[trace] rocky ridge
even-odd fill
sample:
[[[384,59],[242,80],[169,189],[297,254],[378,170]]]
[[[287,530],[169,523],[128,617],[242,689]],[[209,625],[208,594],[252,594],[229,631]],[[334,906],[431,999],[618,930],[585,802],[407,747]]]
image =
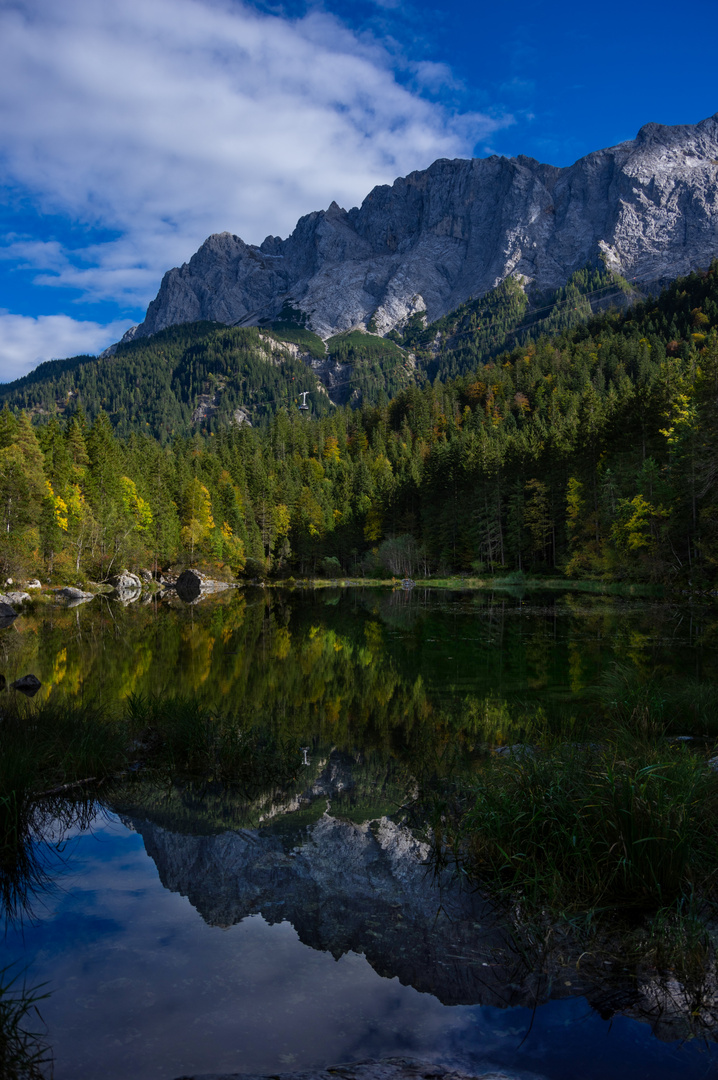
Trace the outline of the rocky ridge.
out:
[[[206,319],[234,325],[253,325],[279,317],[296,319],[325,338],[351,328],[369,328],[383,334],[423,311],[430,322],[512,276],[529,288],[554,289],[563,285],[574,271],[602,260],[608,268],[648,288],[707,264],[718,254],[718,113],[696,125],[667,126],[647,123],[633,140],[588,155],[566,169],[545,165],[529,157],[439,160],[428,168],[374,189],[359,207],[346,211],[333,202],[327,210],[305,215],[287,239],[269,236],[257,247],[228,232],[210,236],[187,264],[167,272],[142,324],[125,337],[147,336],[173,324]]]

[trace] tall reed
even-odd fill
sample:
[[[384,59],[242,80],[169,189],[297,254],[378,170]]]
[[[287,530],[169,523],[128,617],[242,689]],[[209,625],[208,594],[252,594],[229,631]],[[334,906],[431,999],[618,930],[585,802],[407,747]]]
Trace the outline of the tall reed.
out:
[[[491,754],[474,778],[459,786],[451,804],[435,807],[433,827],[438,851],[455,860],[465,874],[493,891],[535,906],[570,912],[604,909],[656,909],[676,902],[698,889],[707,898],[715,896],[718,870],[718,779],[702,759],[684,746],[638,744],[616,738],[609,746],[562,744],[501,758]]]

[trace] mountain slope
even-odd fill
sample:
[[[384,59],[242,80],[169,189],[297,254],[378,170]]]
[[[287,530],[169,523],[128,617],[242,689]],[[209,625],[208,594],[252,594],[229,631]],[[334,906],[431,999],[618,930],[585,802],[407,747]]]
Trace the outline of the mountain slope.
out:
[[[70,423],[51,417],[37,428],[7,408],[0,413],[0,505],[3,515],[0,567],[7,577],[35,576],[43,559],[49,572],[105,577],[111,564],[139,566],[216,559],[250,575],[296,573],[405,575],[526,568],[579,575],[703,583],[714,589],[718,565],[718,259],[706,271],[678,280],[661,294],[622,312],[610,309],[553,336],[526,341],[455,378],[408,386],[390,400],[356,409],[331,406],[324,389],[311,392],[309,412],[297,409],[298,387],[316,385],[316,372],[266,331],[200,325],[176,327],[121,347],[101,362],[80,358],[59,364],[59,382],[28,379],[3,395],[14,406],[28,393],[48,395],[73,381],[62,399]],[[439,363],[468,362],[472,336],[480,349],[484,314],[471,301],[422,341],[425,330],[415,329],[417,361],[425,351]],[[393,347],[405,368],[410,353],[375,335],[350,334],[340,338],[337,361],[367,373],[373,347]],[[507,282],[505,296],[494,295],[495,324],[520,305],[521,291]],[[555,318],[574,318],[583,303],[572,284]],[[97,417],[91,426],[72,413],[77,403]],[[103,405],[119,433],[133,432],[129,439],[116,439]],[[262,398],[249,380],[265,384]],[[150,436],[159,426],[163,447]]]
[[[264,327],[227,327],[215,322],[186,323],[115,345],[97,358],[86,356],[47,362],[25,377],[0,388],[0,401],[45,417],[82,408],[90,421],[104,408],[119,436],[139,431],[163,440],[199,431],[218,431],[234,424],[263,422],[282,407],[298,405],[302,391],[309,391],[312,412],[322,415],[336,405],[376,404],[411,384],[462,374],[533,335],[551,334],[586,321],[594,311],[611,304],[623,307],[632,290],[625,281],[608,271],[582,271],[574,274],[565,288],[534,296],[534,303],[512,278],[478,300],[472,300],[428,326],[423,313],[415,313],[402,334],[394,330],[386,338],[359,330],[340,333],[325,341],[299,324],[301,313],[285,307],[281,319]]]
[[[345,211],[334,203],[326,210],[302,217],[289,238],[267,237],[259,248],[229,233],[212,235],[186,265],[169,271],[136,334],[145,337],[173,324],[207,319],[227,324],[254,325],[273,320],[287,307],[298,312],[304,325],[324,338],[356,327],[373,328],[383,335],[422,311],[433,322],[472,297],[481,296],[511,276],[537,291],[561,288],[575,271],[601,264],[640,285],[660,284],[708,263],[718,254],[718,114],[698,124],[670,127],[647,123],[634,140],[588,155],[567,169],[546,165],[527,157],[437,161],[428,169],[373,189],[360,207]]]

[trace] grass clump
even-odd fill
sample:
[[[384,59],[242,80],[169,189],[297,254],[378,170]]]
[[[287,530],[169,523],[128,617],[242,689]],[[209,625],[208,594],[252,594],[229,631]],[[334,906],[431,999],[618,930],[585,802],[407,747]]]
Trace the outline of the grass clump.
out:
[[[629,665],[617,663],[604,673],[597,689],[597,696],[605,712],[611,720],[634,732],[637,736],[657,738],[667,734],[709,736],[718,734],[718,696],[714,684],[691,677],[676,678],[654,673],[645,677]]]
[[[597,749],[565,744],[547,752],[527,753],[505,759],[491,757],[463,794],[463,800],[443,839],[471,876],[536,906],[548,905],[555,910],[576,911],[602,908],[661,907],[674,903],[697,887],[713,893],[718,862],[718,778],[685,747],[648,747]]]
[[[40,705],[17,701],[6,706],[0,721],[0,792],[35,793],[94,776],[102,776],[119,767],[125,757],[127,741],[127,728],[122,718],[113,716],[100,706],[81,702],[44,703]]]
[[[38,1009],[38,1003],[50,995],[40,992],[42,987],[28,987],[24,980],[21,985],[8,967],[0,970],[0,1075],[6,1080],[40,1080],[48,1075],[52,1064],[52,1054],[45,1041],[42,1019]]]

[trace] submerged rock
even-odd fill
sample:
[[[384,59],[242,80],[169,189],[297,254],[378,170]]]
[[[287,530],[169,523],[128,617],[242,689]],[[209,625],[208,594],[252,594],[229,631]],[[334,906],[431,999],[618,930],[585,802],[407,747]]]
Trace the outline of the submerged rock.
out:
[[[272,1073],[271,1077],[245,1073],[204,1074],[197,1076],[183,1076],[177,1080],[521,1080],[521,1074],[514,1071],[510,1074],[493,1071],[468,1074],[460,1070],[431,1062],[398,1057],[382,1059],[367,1059],[347,1064],[331,1066],[325,1069],[312,1069],[298,1072]]]
[[[28,674],[10,684],[10,688],[21,692],[27,696],[32,697],[38,692],[42,685],[39,679],[33,674]]]
[[[519,760],[528,758],[532,758],[536,756],[536,748],[530,745],[520,743],[511,745],[495,747],[492,752],[501,757],[511,758]]]

